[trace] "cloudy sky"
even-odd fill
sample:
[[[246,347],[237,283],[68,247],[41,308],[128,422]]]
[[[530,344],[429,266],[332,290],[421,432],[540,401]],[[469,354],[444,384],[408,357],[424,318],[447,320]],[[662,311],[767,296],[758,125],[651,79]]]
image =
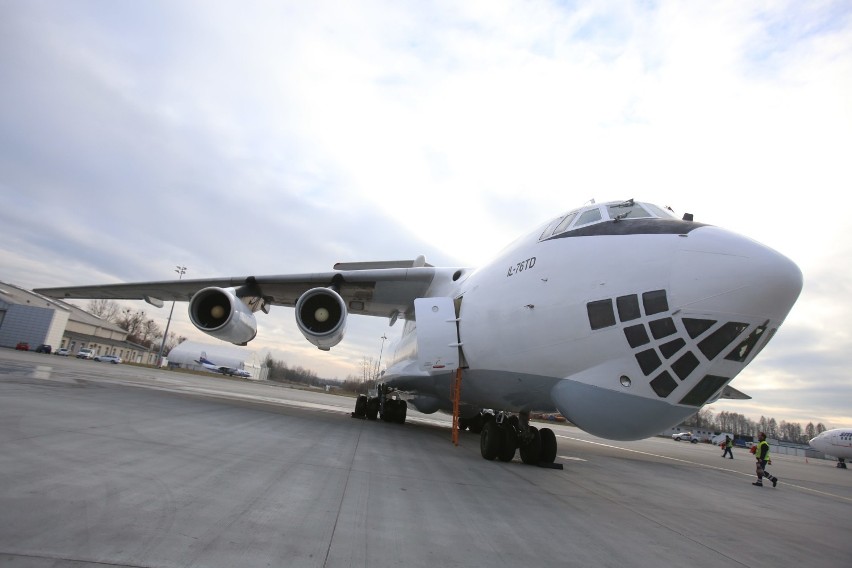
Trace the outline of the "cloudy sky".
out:
[[[805,273],[804,292],[776,338],[732,384],[755,399],[710,406],[711,410],[838,426],[852,424],[852,216],[846,212],[852,180],[852,9],[848,2],[557,2],[539,1],[399,2],[285,2],[0,0],[0,280],[27,287],[169,279],[180,264],[191,278],[326,271],[337,261],[409,259],[423,253],[431,264],[480,265],[517,235],[585,201],[639,198],[752,237],[793,258]],[[254,349],[333,378],[356,373],[363,357],[377,358],[388,322],[371,318],[351,318],[346,341],[326,355],[298,335],[291,310],[279,308],[261,319]],[[178,306],[171,328],[192,339],[205,341]],[[169,312],[142,305],[149,315],[166,320]]]

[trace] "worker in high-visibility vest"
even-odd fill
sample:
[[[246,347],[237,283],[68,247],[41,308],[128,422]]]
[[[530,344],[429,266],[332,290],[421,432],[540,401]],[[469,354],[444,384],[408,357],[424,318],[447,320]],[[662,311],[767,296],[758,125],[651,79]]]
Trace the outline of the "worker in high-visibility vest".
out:
[[[771,464],[771,460],[769,456],[769,445],[766,441],[766,433],[760,432],[758,436],[759,441],[755,450],[755,455],[757,462],[756,468],[757,480],[753,485],[758,486],[763,486],[762,478],[765,477],[772,482],[773,487],[777,486],[778,478],[773,476],[765,469],[767,464]]]
[[[721,458],[724,458],[727,454],[733,460],[732,449],[733,445],[733,441],[730,436],[726,435],[724,446],[724,451]]]

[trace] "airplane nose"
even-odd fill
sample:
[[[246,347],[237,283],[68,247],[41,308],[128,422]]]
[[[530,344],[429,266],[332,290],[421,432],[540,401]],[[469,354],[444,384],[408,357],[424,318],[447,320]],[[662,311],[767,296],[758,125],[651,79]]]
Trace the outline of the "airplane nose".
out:
[[[758,242],[717,227],[704,226],[682,237],[672,275],[672,289],[674,305],[718,314],[767,319],[775,326],[783,322],[802,290],[803,280],[801,270],[789,258]]]

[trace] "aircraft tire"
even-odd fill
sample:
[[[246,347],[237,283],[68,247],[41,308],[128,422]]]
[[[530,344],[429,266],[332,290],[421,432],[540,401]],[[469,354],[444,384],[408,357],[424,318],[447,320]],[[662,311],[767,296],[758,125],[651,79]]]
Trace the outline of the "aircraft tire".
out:
[[[496,422],[490,421],[483,427],[480,438],[480,448],[482,457],[487,460],[492,461],[497,458],[503,445],[504,439],[504,432]]]
[[[370,398],[367,403],[366,414],[368,420],[376,420],[378,416],[379,408],[379,402],[378,398]]]
[[[548,428],[543,428],[539,431],[541,442],[540,456],[539,459],[540,463],[544,463],[551,464],[555,462],[557,451],[557,442],[554,432]]]
[[[396,422],[400,424],[405,424],[407,412],[407,403],[400,399],[397,403]]]
[[[393,423],[397,423],[399,420],[399,404],[397,400],[391,399],[385,399],[384,410],[381,414],[382,421]]]
[[[470,418],[468,422],[468,427],[470,431],[475,434],[481,434],[484,424],[483,416],[480,414]]]
[[[508,462],[512,461],[515,455],[518,444],[518,437],[517,430],[510,424],[504,424],[500,426],[504,434],[503,437],[503,442],[499,451],[498,457],[499,461]]]
[[[523,463],[530,465],[536,465],[540,462],[541,446],[541,437],[537,428],[533,426],[529,427],[530,438],[527,442],[520,445],[520,455]]]
[[[359,395],[356,400],[355,409],[353,415],[355,417],[362,418],[366,416],[367,408],[367,395]]]

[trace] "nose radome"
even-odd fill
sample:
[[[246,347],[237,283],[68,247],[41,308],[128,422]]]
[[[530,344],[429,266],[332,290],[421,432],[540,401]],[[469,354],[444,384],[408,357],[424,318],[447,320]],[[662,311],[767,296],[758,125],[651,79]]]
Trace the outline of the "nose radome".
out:
[[[802,290],[803,280],[801,271],[795,263],[780,253],[749,238],[715,227],[701,227],[682,238],[672,275],[673,303],[681,307],[770,319],[777,323],[783,322]]]

